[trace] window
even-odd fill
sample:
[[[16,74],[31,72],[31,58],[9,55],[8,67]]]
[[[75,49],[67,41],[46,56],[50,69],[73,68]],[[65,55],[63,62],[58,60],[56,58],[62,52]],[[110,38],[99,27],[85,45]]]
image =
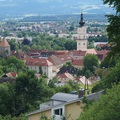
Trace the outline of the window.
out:
[[[59,109],[58,109],[54,111],[55,113],[55,115],[59,115]]]
[[[63,115],[63,111],[61,107],[60,109],[58,109],[54,110],[54,114],[57,115],[61,115],[62,116]]]
[[[82,44],[85,45],[85,43]]]

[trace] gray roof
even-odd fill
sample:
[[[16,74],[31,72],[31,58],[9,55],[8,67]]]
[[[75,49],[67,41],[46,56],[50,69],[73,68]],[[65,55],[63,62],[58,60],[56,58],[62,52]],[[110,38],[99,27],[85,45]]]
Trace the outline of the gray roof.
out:
[[[94,101],[98,100],[104,91],[102,90],[103,91],[96,92],[91,94],[85,97],[89,100],[96,100]]]
[[[51,99],[53,100],[64,101],[64,102],[58,105],[52,106],[49,107],[41,110],[40,109],[27,114],[26,115],[26,116],[30,116],[30,115],[38,113],[44,111],[51,109],[54,107],[61,106],[61,105],[65,105],[73,103],[77,101],[81,101],[82,102],[83,97],[79,98],[78,99],[78,95],[63,93],[55,93],[57,94],[53,95]],[[87,96],[85,97],[89,100],[98,100],[104,91],[103,90],[95,93],[93,93]]]
[[[51,97],[51,100],[62,101],[66,102],[69,101],[73,100],[78,98],[78,95],[65,93],[57,93]]]

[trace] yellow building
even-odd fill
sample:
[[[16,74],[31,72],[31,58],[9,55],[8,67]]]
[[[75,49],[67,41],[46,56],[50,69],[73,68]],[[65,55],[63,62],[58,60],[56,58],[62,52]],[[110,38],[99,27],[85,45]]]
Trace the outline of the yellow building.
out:
[[[53,117],[54,119],[55,120],[63,120],[64,116],[66,120],[77,120],[75,119],[79,118],[81,112],[82,112],[84,105],[82,102],[83,97],[82,96],[84,95],[83,91],[84,90],[80,91],[78,95],[72,94],[62,93],[58,93],[54,95],[51,97],[51,101],[50,101],[46,103],[44,103],[40,105],[40,109],[35,111],[28,114],[27,113],[28,120],[41,120],[43,118],[47,118],[51,120]],[[97,100],[102,93],[103,92],[96,92],[98,93],[94,93],[87,96],[87,99],[90,100]]]

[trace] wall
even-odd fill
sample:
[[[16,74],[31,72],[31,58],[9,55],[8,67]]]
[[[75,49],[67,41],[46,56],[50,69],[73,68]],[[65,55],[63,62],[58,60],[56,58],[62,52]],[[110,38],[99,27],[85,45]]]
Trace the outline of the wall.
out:
[[[87,41],[86,30],[86,26],[82,27],[79,27],[77,33],[78,31],[78,35],[77,46],[77,50],[79,50],[86,51],[87,49]]]
[[[52,66],[41,66],[43,73],[46,74],[49,79],[52,78]],[[39,66],[27,66],[30,70],[35,70],[38,74],[39,72]]]
[[[40,118],[42,115],[45,116],[50,119],[51,117],[51,110],[49,110],[39,113],[31,115],[28,116],[28,120],[40,120]]]
[[[83,103],[79,101],[69,104],[66,105],[65,108],[66,113],[65,116],[67,120],[77,120],[75,119],[79,118],[81,111],[82,113]]]

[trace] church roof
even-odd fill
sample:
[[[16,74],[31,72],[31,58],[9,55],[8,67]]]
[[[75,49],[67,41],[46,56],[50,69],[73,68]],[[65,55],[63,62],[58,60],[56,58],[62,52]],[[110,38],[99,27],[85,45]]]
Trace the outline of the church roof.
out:
[[[5,47],[10,46],[5,37],[4,37],[0,43],[1,48],[2,47]]]

